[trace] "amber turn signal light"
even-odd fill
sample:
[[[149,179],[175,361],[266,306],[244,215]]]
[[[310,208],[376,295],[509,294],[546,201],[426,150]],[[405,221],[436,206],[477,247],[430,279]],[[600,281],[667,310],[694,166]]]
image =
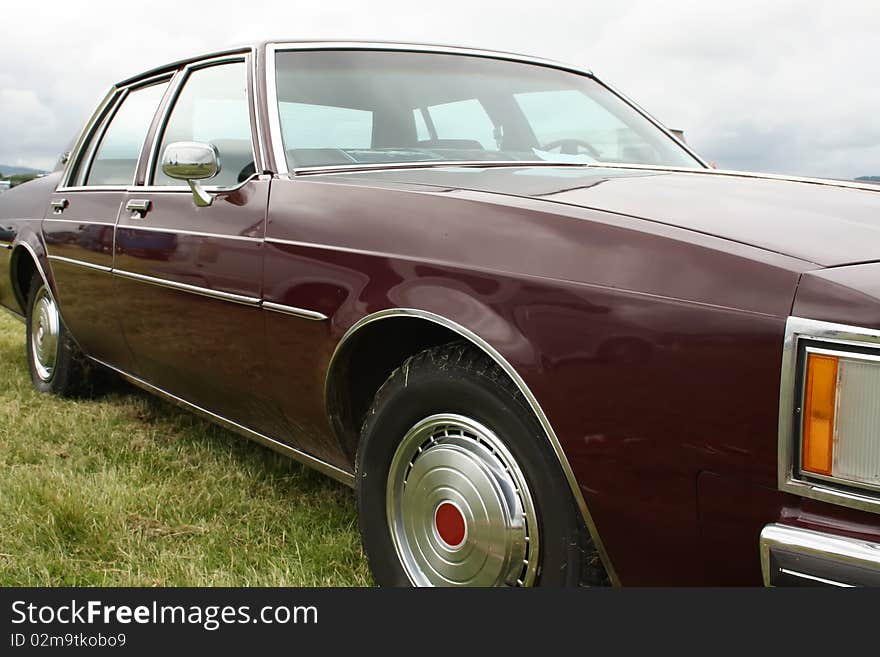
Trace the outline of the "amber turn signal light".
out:
[[[839,359],[835,356],[816,354],[809,354],[807,360],[806,383],[803,418],[802,469],[806,471],[824,475],[831,475],[832,467],[833,447],[837,393]]]

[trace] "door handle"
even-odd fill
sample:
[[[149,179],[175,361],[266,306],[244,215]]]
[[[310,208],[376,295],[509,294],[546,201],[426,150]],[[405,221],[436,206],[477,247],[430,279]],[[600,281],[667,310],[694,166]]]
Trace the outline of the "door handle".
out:
[[[60,199],[55,199],[51,200],[50,205],[52,208],[54,214],[61,214],[69,206],[69,202],[65,197]]]
[[[138,213],[142,219],[151,208],[151,201],[146,199],[132,199],[127,201],[126,206],[126,210],[131,212],[133,214]]]

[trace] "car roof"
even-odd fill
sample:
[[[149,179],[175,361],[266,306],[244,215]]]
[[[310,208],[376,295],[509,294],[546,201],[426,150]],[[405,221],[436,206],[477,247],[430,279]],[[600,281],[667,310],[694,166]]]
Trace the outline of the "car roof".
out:
[[[511,52],[443,44],[411,42],[343,40],[339,39],[266,39],[206,52],[161,65],[122,80],[116,83],[116,87],[124,86],[139,80],[175,70],[190,63],[213,57],[243,53],[254,50],[258,51],[274,45],[279,47],[290,46],[306,49],[394,50],[420,52],[431,52],[488,57],[550,66],[583,74],[592,75],[591,71],[565,64],[557,61]]]

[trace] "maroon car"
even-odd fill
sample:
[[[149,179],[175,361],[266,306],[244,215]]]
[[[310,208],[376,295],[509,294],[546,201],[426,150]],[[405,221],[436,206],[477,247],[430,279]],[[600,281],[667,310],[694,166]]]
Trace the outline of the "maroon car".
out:
[[[27,359],[36,388],[59,395],[81,394],[102,367],[356,488],[363,545],[378,583],[385,585],[761,584],[880,584],[880,189],[864,185],[713,170],[658,122],[589,72],[517,55],[442,47],[375,43],[274,42],[187,59],[113,85],[56,172],[0,196],[0,303],[27,323]]]

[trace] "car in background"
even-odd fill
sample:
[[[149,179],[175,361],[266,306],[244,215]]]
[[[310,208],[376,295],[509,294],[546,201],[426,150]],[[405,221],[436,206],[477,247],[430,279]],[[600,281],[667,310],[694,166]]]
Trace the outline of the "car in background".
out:
[[[880,188],[862,184],[714,170],[655,119],[588,70],[520,55],[427,45],[293,41],[264,43],[185,59],[113,84],[57,170],[0,198],[0,304],[26,322],[28,368],[37,390],[62,395],[83,394],[96,370],[109,368],[131,382],[355,487],[363,545],[377,582],[383,585],[466,586],[879,584],[880,580]]]

